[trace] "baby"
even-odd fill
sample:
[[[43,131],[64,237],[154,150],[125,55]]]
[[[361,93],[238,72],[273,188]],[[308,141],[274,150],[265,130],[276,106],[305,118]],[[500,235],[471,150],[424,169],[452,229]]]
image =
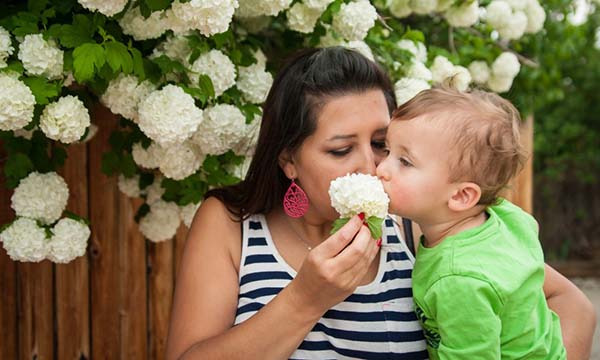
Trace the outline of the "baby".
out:
[[[435,359],[566,359],[558,316],[548,308],[543,291],[544,273],[543,253],[538,238],[538,226],[534,218],[506,200],[498,198],[498,194],[519,170],[525,159],[519,136],[520,116],[514,106],[497,95],[477,90],[467,93],[440,88],[423,91],[395,111],[387,135],[388,157],[378,165],[377,174],[390,198],[390,212],[414,220],[423,232],[413,273],[413,288],[416,311],[424,327],[430,358]]]

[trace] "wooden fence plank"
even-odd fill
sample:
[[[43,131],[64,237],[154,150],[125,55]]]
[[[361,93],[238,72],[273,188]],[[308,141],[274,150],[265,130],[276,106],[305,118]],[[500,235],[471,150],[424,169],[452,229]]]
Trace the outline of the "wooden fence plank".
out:
[[[166,339],[173,292],[174,267],[173,244],[173,239],[159,243],[148,243],[149,281],[149,294],[150,338],[150,358],[157,360],[164,359],[166,348]]]
[[[111,149],[108,140],[113,129],[117,127],[116,119],[108,109],[98,104],[91,111],[92,118],[99,128],[95,137],[88,144],[89,158],[89,188],[91,189],[89,199],[89,211],[92,228],[91,241],[89,249],[90,255],[91,283],[91,353],[93,359],[119,359],[121,335],[119,310],[120,290],[119,281],[122,276],[118,273],[120,244],[118,234],[118,230],[121,219],[119,214],[117,180],[114,176],[109,178],[101,172],[101,164],[102,154]]]
[[[187,237],[188,229],[182,222],[173,241],[175,258],[174,259],[174,284],[177,274],[182,257],[185,244]]]
[[[57,352],[57,359],[90,359],[90,340],[89,297],[90,288],[89,281],[89,265],[87,253],[67,264],[59,264],[55,265]],[[67,209],[76,214],[83,217],[88,217],[87,144],[77,144],[68,146],[67,151],[68,158],[61,173],[69,186],[70,195]],[[96,230],[93,225],[92,231]]]
[[[529,156],[529,157],[522,170],[511,182],[509,189],[505,193],[506,198],[529,213],[533,215],[533,152],[534,120],[533,116],[529,116],[521,126],[521,141]]]
[[[17,332],[17,306],[16,302],[17,296],[17,279],[16,274],[17,268],[15,262],[11,260],[2,246],[0,246],[0,288],[2,292],[0,299],[0,359],[18,359]],[[14,213],[10,207],[10,198],[13,192],[6,188],[4,176],[0,172],[0,224],[6,224],[14,219]],[[6,154],[2,149],[2,145],[0,142],[0,158],[5,158]],[[4,161],[1,161],[0,166],[4,167]]]
[[[135,213],[144,200],[138,199],[132,200],[122,193],[119,199],[120,226],[119,231],[120,260],[119,265],[121,280],[121,303],[120,320],[121,338],[120,359],[147,359],[148,345],[147,330],[148,326],[147,293],[146,240],[138,229],[138,225],[134,220]]]

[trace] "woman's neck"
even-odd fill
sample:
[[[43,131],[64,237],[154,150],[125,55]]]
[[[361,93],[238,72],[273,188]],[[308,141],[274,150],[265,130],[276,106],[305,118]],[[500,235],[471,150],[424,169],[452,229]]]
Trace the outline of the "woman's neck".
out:
[[[317,219],[317,217],[308,213],[304,216],[300,218],[292,218],[288,216],[281,210],[277,210],[276,216],[279,217],[280,221],[288,227],[299,238],[298,240],[313,248],[317,246],[330,236],[330,232],[332,224],[332,221],[328,221],[321,219]]]

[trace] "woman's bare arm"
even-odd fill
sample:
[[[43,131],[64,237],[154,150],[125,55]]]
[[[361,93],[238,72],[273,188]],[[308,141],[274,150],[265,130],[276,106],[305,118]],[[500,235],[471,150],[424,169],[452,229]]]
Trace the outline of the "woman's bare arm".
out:
[[[167,345],[166,359],[276,359],[287,358],[292,354],[325,311],[348,296],[362,279],[377,251],[374,241],[370,241],[370,234],[357,217],[321,245],[313,249],[305,261],[296,278],[271,301],[253,316],[237,326],[233,327],[236,312],[239,287],[236,261],[240,259],[241,238],[240,225],[230,219],[223,204],[211,197],[203,203],[196,215],[188,236],[181,265],[178,274]]]

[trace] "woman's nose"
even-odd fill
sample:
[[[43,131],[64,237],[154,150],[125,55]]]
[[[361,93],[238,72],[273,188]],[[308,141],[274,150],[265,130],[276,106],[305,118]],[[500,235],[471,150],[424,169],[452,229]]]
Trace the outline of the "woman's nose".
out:
[[[376,171],[376,159],[372,149],[369,146],[369,149],[363,152],[363,155],[361,161],[362,163],[358,172],[371,175],[375,175]]]

